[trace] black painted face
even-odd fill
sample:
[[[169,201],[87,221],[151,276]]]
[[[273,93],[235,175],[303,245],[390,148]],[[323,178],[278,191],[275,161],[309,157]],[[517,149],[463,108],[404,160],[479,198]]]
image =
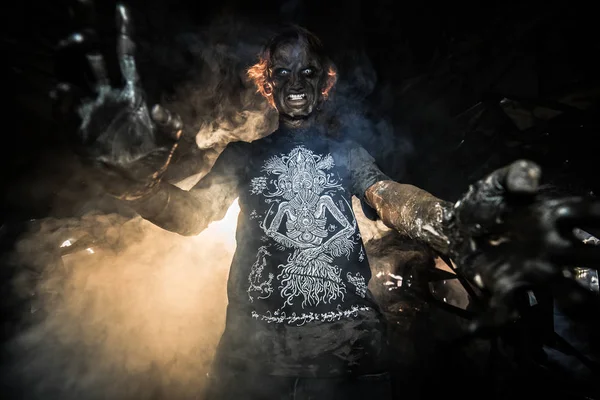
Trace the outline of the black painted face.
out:
[[[321,64],[317,56],[313,54],[307,46],[299,41],[280,44],[273,53],[271,60],[270,77],[273,88],[272,94],[275,105],[281,115],[295,119],[306,118],[312,113],[320,99],[320,92],[321,80],[323,72]]]

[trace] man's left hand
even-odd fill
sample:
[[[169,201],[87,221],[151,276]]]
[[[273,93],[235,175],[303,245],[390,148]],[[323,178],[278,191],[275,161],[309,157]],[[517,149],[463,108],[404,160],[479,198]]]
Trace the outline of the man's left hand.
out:
[[[459,271],[490,296],[491,324],[498,325],[516,316],[516,304],[518,296],[528,290],[539,287],[552,288],[564,288],[560,283],[571,279],[568,268],[574,266],[588,266],[597,267],[600,262],[600,248],[583,242],[574,235],[574,228],[584,229],[600,222],[600,203],[588,201],[580,197],[546,198],[538,191],[542,172],[538,165],[530,161],[520,160],[494,172],[484,179],[471,186],[468,191],[455,205],[449,223],[452,231],[450,254]]]

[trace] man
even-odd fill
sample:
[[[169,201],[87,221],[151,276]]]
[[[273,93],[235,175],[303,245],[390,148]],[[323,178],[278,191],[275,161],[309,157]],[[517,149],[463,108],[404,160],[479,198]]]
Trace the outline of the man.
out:
[[[237,246],[229,276],[227,323],[216,357],[212,398],[278,398],[293,393],[300,398],[363,398],[370,394],[382,399],[391,397],[386,362],[384,321],[367,287],[370,270],[351,203],[352,194],[367,202],[367,189],[371,188],[371,203],[376,197],[376,183],[389,180],[377,167],[372,157],[356,144],[330,138],[323,125],[318,122],[318,109],[336,80],[333,65],[324,55],[318,39],[308,32],[298,29],[280,34],[267,45],[259,63],[248,70],[260,90],[280,114],[280,128],[272,135],[251,143],[238,142],[228,145],[208,175],[187,193],[163,182],[159,189],[130,202],[140,215],[158,225],[183,234],[197,234],[212,221],[222,218],[234,199],[239,197],[240,213],[236,236]]]
[[[317,38],[305,30],[295,29],[275,37],[265,48],[258,63],[248,70],[259,91],[280,114],[279,130],[253,143],[230,143],[219,157],[210,173],[188,192],[161,180],[182,130],[180,118],[157,105],[149,112],[144,102],[133,55],[129,15],[123,5],[118,8],[119,31],[118,54],[124,85],[118,89],[110,87],[100,54],[93,53],[86,55],[96,82],[94,95],[78,108],[82,120],[79,130],[86,158],[94,162],[94,169],[109,193],[127,203],[144,218],[165,229],[185,235],[197,235],[212,221],[222,218],[234,199],[239,197],[240,211],[236,236],[237,246],[229,276],[226,326],[217,353],[208,397],[216,399],[281,399],[392,398],[387,372],[385,322],[368,290],[370,270],[350,200],[356,195],[366,207],[371,207],[388,226],[464,263],[475,253],[475,242],[466,239],[498,224],[500,212],[505,210],[506,193],[528,196],[535,192],[540,174],[537,165],[523,160],[496,172],[473,187],[455,206],[415,187],[394,182],[378,169],[373,158],[360,146],[342,138],[335,138],[320,121],[320,107],[335,84],[336,72]],[[493,287],[492,274],[472,274],[480,287]],[[65,44],[81,41],[75,34]],[[61,85],[58,90],[66,93],[70,87]]]

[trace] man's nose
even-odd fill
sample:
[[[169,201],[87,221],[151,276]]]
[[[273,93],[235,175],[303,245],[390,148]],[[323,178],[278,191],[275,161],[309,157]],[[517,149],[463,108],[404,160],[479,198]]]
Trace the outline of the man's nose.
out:
[[[301,90],[302,88],[301,80],[298,74],[296,73],[292,73],[291,76],[289,83],[289,86],[291,90]]]

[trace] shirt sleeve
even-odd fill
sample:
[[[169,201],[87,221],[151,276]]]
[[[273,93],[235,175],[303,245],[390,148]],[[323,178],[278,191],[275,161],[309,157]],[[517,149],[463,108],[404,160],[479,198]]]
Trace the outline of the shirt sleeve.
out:
[[[372,220],[377,220],[377,215],[375,210],[370,207],[366,201],[365,196],[367,189],[377,182],[385,180],[392,180],[387,175],[382,172],[376,163],[375,159],[361,146],[355,142],[346,142],[345,161],[351,182],[351,188],[352,194],[356,196],[360,200],[364,212],[367,217]]]

